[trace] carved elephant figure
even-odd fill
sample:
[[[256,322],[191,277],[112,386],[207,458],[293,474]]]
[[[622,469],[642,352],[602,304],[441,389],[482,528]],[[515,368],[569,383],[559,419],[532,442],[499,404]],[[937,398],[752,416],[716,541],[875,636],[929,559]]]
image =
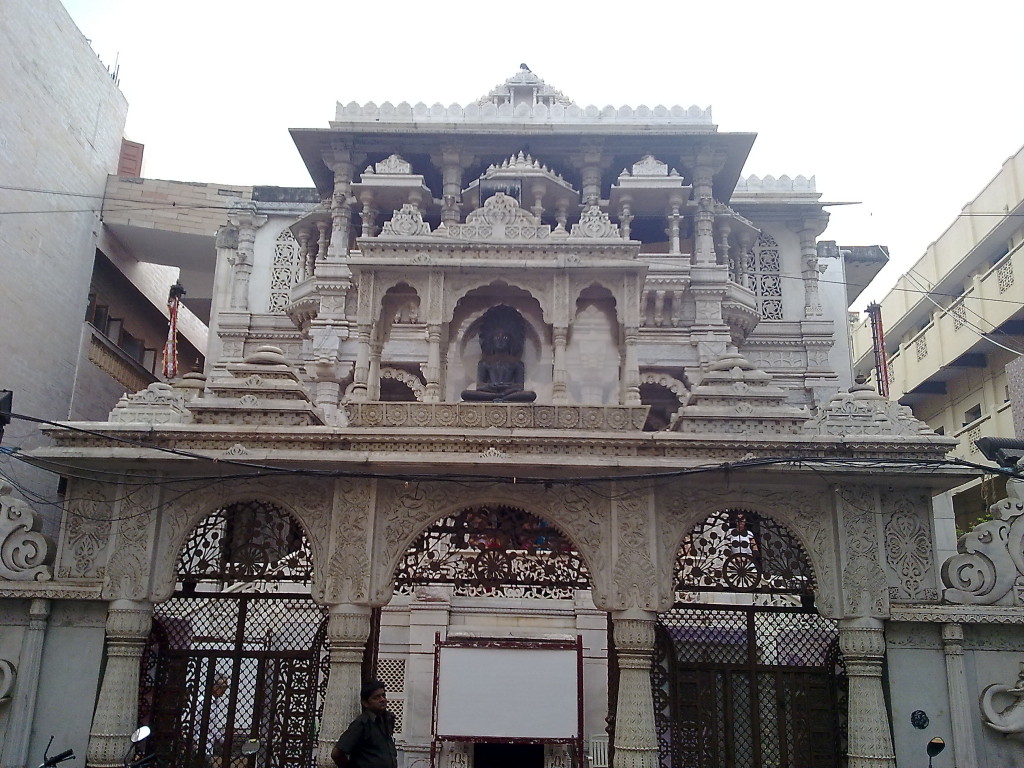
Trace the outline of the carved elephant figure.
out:
[[[990,684],[983,689],[979,702],[983,720],[987,726],[1008,736],[1024,737],[1024,691],[1019,682],[1011,686],[1000,684]],[[1002,709],[997,709],[994,699],[1001,694],[1015,698],[1009,705]]]

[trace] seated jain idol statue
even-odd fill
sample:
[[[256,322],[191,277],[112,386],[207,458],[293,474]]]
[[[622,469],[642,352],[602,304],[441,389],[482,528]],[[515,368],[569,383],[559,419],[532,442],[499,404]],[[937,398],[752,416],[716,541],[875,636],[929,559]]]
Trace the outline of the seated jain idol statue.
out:
[[[537,396],[535,392],[524,389],[525,367],[522,358],[525,335],[525,321],[517,311],[507,305],[499,305],[488,310],[481,319],[478,335],[482,356],[478,364],[476,389],[465,390],[461,394],[464,401],[517,402],[533,402]]]

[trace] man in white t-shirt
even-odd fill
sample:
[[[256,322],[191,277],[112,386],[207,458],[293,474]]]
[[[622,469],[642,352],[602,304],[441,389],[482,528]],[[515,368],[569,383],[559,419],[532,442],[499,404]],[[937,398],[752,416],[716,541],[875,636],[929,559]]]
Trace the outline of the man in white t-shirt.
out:
[[[222,765],[224,757],[224,742],[227,726],[228,697],[226,693],[229,687],[227,677],[219,674],[214,680],[209,693],[210,698],[208,716],[205,720],[205,742],[203,738],[203,731],[205,700],[202,695],[198,698],[193,729],[193,743],[197,756],[197,764],[218,768]]]

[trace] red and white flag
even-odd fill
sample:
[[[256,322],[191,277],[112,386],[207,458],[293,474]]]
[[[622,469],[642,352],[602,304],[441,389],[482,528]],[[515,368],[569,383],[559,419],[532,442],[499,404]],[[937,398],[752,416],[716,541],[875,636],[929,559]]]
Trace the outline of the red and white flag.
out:
[[[163,351],[163,375],[165,379],[171,379],[178,376],[177,324],[177,320],[181,297],[185,295],[185,291],[180,281],[171,287],[168,298],[169,322],[168,336]]]

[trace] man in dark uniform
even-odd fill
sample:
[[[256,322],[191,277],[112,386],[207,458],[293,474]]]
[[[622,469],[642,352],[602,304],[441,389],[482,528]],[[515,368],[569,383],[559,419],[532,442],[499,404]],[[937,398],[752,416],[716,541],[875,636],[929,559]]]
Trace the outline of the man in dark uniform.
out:
[[[387,702],[384,682],[373,680],[364,684],[359,692],[363,712],[356,717],[335,744],[330,757],[339,768],[397,768],[397,752],[393,735],[395,723],[395,716],[387,710]]]

